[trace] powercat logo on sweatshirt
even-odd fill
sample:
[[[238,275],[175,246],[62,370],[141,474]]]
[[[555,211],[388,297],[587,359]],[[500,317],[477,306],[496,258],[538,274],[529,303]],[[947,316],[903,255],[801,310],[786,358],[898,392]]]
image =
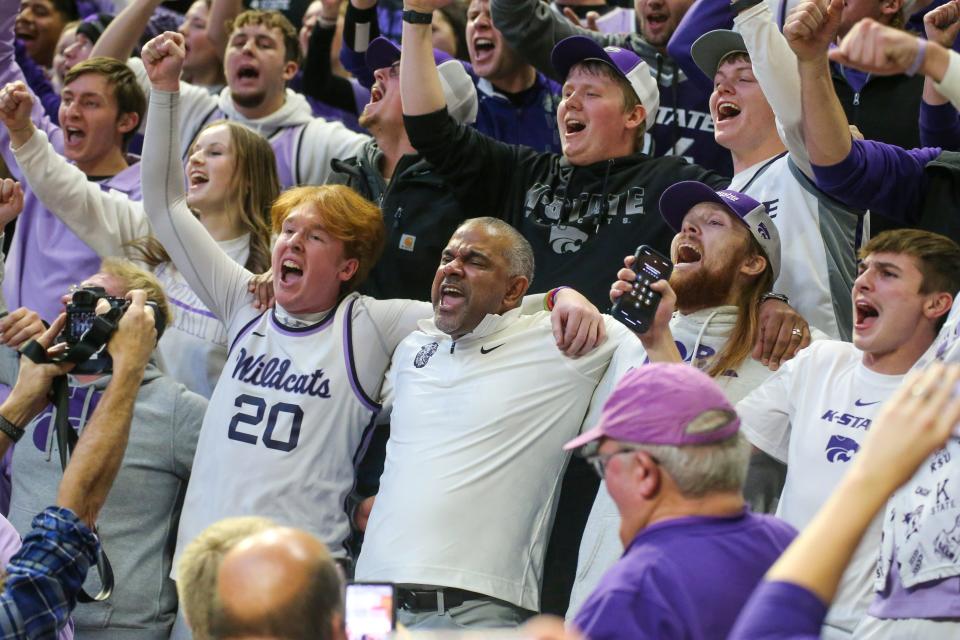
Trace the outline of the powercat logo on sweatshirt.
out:
[[[585,192],[569,198],[563,190],[555,192],[552,186],[537,183],[528,190],[525,198],[524,217],[533,219],[538,224],[551,227],[549,243],[553,251],[559,254],[576,252],[591,235],[595,234],[600,225],[617,221],[622,224],[631,224],[639,216],[645,214],[645,187],[631,187],[625,191],[614,193],[603,193]]]

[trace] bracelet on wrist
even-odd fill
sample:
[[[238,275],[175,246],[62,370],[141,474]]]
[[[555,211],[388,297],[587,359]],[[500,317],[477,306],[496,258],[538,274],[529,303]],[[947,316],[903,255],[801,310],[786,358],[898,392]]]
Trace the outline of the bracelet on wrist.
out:
[[[404,10],[402,14],[402,21],[412,24],[424,24],[428,25],[432,23],[432,13],[426,13],[413,10]]]
[[[548,311],[552,311],[555,305],[557,295],[561,290],[571,288],[567,286],[559,286],[549,291],[544,301],[545,309]]]
[[[19,441],[25,433],[24,429],[14,424],[1,415],[0,416],[0,431],[6,435],[15,443]]]
[[[925,61],[927,46],[927,41],[922,38],[918,38],[918,49],[914,59],[909,68],[905,70],[905,75],[910,76],[914,76],[920,69]]]
[[[767,292],[760,297],[759,304],[763,305],[762,304],[768,300],[777,300],[785,304],[789,304],[789,299],[787,295],[773,292]]]

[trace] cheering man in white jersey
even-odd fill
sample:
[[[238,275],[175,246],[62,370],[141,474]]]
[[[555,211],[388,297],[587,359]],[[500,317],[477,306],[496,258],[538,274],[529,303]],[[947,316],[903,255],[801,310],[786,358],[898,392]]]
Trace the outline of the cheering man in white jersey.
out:
[[[844,475],[881,403],[893,393],[905,374],[929,348],[952,305],[954,292],[960,290],[960,247],[950,239],[924,231],[898,230],[880,234],[862,248],[859,274],[852,292],[854,317],[853,342],[821,341],[810,345],[737,405],[745,433],[753,444],[789,466],[777,514],[798,529],[805,527]],[[846,572],[823,631],[826,638],[850,637],[862,620],[870,601],[882,522],[878,519],[868,531]]]

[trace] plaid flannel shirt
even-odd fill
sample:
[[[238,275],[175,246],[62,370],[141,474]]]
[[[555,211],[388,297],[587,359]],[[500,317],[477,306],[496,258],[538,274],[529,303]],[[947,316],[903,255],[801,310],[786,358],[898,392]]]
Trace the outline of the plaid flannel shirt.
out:
[[[22,548],[13,556],[6,568],[7,576],[3,591],[0,595],[0,640],[55,638],[58,630],[66,624],[69,614],[76,605],[76,599],[91,564],[96,562],[100,542],[95,535],[69,508],[49,507],[33,518],[33,528],[24,539]]]

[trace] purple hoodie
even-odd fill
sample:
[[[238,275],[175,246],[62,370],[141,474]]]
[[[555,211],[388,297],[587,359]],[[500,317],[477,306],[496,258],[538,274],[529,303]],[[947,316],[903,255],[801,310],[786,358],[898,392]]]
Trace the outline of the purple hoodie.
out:
[[[56,217],[44,207],[25,184],[24,210],[19,217],[7,260],[3,289],[9,310],[25,306],[39,313],[44,320],[52,322],[62,310],[60,298],[72,284],[78,283],[99,270],[100,258]],[[0,86],[25,78],[15,60],[13,27],[19,5],[18,0],[0,0]],[[103,190],[115,189],[136,200],[140,199],[139,168],[136,164],[101,183]],[[64,140],[62,131],[47,118],[40,100],[34,100],[32,118],[35,125],[46,132],[55,149],[62,153]],[[10,140],[6,127],[0,127],[0,152],[15,179],[23,180],[10,147]]]

